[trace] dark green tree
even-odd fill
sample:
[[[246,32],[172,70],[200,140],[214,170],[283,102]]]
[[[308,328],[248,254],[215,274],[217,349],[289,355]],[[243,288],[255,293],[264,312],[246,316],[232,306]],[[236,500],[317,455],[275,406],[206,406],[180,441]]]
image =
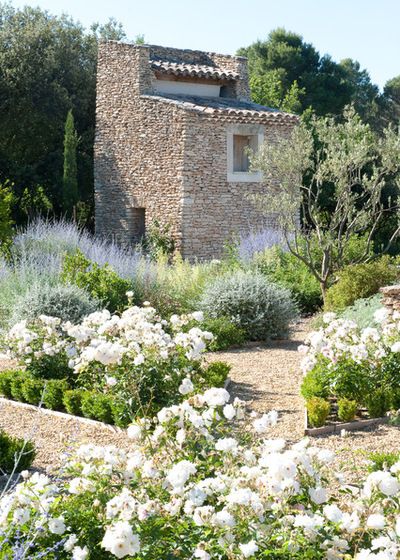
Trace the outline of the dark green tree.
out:
[[[64,147],[63,185],[62,194],[63,210],[67,216],[71,217],[79,199],[77,168],[77,149],[79,141],[77,133],[75,128],[72,110],[70,110],[67,115],[65,124]]]
[[[400,123],[400,76],[397,76],[386,82],[381,99],[380,108],[380,115],[383,125],[387,125],[389,122],[399,127]]]
[[[373,85],[367,72],[360,69],[360,63],[347,59],[337,64],[329,55],[321,56],[312,44],[305,42],[301,35],[281,29],[276,29],[270,33],[266,41],[258,41],[246,48],[240,49],[237,53],[248,57],[251,89],[254,101],[282,109],[301,113],[310,108],[318,115],[340,115],[347,104],[353,103],[356,109],[366,121],[370,122],[376,119],[378,91],[377,86]]]
[[[17,9],[7,3],[0,3],[0,123],[0,181],[11,180],[16,200],[20,200],[25,190],[34,191],[40,184],[57,213],[62,213],[63,147],[65,116],[69,109],[73,110],[76,126],[80,139],[77,151],[77,171],[82,201],[90,203],[93,197],[93,148],[95,117],[95,91],[97,48],[99,38],[120,39],[124,37],[122,27],[113,20],[102,26],[96,25],[88,33],[81,25],[65,15],[59,17],[37,8],[28,7]],[[18,222],[25,220],[26,216],[16,203],[13,218]]]

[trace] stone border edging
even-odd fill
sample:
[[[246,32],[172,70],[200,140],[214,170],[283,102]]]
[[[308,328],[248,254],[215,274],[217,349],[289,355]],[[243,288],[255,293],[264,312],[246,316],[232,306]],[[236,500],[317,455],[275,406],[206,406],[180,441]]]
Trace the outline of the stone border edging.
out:
[[[362,420],[358,420],[350,422],[340,422],[333,424],[316,428],[308,428],[308,422],[307,411],[305,408],[305,422],[304,435],[313,436],[332,434],[339,434],[343,430],[349,431],[353,431],[371,426],[388,423],[389,418],[387,417],[375,418]]]
[[[31,410],[53,416],[59,417],[68,420],[78,421],[79,422],[91,426],[104,428],[112,432],[117,433],[126,433],[126,430],[117,426],[112,425],[108,424],[95,420],[66,413],[32,405],[27,403],[23,403],[19,401],[16,401],[2,397],[0,397],[0,404],[6,404],[14,406],[20,408]]]

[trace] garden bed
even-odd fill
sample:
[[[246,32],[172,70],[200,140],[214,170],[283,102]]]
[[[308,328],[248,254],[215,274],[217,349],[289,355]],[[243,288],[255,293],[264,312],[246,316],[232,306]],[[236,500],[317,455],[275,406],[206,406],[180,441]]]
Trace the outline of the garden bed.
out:
[[[349,422],[344,422],[336,421],[333,419],[327,421],[326,425],[319,427],[313,427],[309,424],[307,411],[305,408],[305,420],[304,435],[309,436],[317,436],[334,434],[341,435],[345,432],[352,431],[361,430],[365,428],[370,428],[377,425],[388,423],[389,418],[387,416],[378,418],[365,418],[361,417]]]

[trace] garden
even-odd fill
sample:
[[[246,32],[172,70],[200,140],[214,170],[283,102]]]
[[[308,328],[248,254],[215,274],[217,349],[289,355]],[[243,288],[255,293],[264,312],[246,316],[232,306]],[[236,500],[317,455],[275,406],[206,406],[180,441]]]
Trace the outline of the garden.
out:
[[[0,262],[0,348],[2,355],[0,378],[0,546],[1,558],[97,560],[115,558],[229,560],[238,558],[395,560],[400,555],[400,314],[385,307],[379,288],[399,283],[397,205],[385,189],[394,190],[400,166],[400,139],[389,127],[379,140],[350,107],[340,121],[314,118],[298,126],[291,137],[274,146],[265,146],[252,160],[268,177],[269,169],[278,170],[280,184],[253,203],[275,212],[280,233],[266,229],[241,233],[228,240],[222,258],[208,262],[186,262],[175,252],[169,229],[153,223],[143,244],[127,248],[98,238],[72,220],[37,217],[7,237]]]

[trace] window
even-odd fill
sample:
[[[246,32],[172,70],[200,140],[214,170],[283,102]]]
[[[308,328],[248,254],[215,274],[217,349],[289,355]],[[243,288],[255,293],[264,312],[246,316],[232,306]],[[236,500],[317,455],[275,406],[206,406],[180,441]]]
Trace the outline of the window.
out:
[[[263,141],[264,137],[262,129],[257,125],[232,125],[228,128],[227,143],[227,178],[229,182],[257,182],[261,181],[261,173],[251,170],[250,165],[251,152],[256,152]]]
[[[145,208],[131,208],[131,234],[132,242],[137,243],[141,241],[145,234]]]
[[[238,135],[234,134],[233,137],[233,172],[250,172],[250,161],[249,152],[256,151],[257,147],[257,135]]]

